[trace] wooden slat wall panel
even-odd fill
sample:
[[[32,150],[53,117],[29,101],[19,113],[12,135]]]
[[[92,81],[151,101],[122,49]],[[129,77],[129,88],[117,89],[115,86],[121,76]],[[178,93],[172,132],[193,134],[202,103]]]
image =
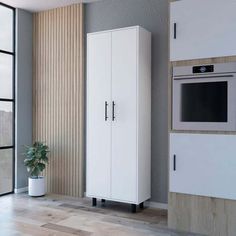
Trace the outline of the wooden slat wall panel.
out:
[[[33,121],[33,132],[34,140],[45,141],[50,148],[50,162],[45,172],[47,179],[47,190],[50,192],[78,197],[83,196],[84,178],[84,97],[83,48],[83,4],[76,4],[69,6],[37,13],[34,14],[33,50],[33,63],[34,67],[33,80],[33,96],[34,100]]]

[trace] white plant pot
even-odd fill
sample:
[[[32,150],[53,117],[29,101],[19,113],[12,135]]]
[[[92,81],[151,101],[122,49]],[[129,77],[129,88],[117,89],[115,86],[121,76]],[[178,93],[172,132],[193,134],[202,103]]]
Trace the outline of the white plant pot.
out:
[[[38,177],[40,178],[33,178],[29,177],[28,180],[28,194],[31,196],[37,197],[45,195],[46,191],[45,186],[45,178],[42,176]]]

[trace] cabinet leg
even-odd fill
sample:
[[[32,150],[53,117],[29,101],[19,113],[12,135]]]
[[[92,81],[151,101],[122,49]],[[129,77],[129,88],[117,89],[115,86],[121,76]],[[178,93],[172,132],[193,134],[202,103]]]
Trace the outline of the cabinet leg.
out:
[[[104,203],[105,203],[105,199],[101,199],[101,202]]]
[[[139,204],[140,209],[144,209],[144,202],[143,202]]]
[[[132,213],[136,213],[136,205],[135,204],[131,204],[131,211]]]
[[[96,206],[97,204],[97,199],[96,198],[92,198],[92,206]]]

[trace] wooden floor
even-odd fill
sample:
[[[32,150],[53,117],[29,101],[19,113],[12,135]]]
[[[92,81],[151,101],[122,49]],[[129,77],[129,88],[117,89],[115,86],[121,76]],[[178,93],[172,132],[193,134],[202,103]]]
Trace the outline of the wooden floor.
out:
[[[47,195],[46,197],[36,198],[29,197],[25,194],[13,194],[0,197],[0,236],[7,236],[31,235],[36,236],[73,236],[71,235],[87,236],[91,235],[96,236],[140,236],[144,235],[171,236],[186,236],[195,235],[189,233],[177,232],[167,229],[167,211],[147,208],[140,210],[135,214],[130,213],[130,205],[107,202],[104,205],[99,202],[97,207],[91,207],[91,203],[90,199],[78,199],[57,195]]]

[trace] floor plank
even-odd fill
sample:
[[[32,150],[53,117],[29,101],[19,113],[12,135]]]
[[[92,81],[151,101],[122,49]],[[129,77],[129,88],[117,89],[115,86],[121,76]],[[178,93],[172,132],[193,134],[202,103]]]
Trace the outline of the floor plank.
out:
[[[48,195],[44,197],[36,198],[29,197],[27,194],[13,194],[0,197],[0,227],[1,231],[0,235],[8,236],[23,235],[27,236],[31,235],[36,236],[70,236],[74,235],[85,236],[139,236],[191,236],[196,234],[187,233],[174,231],[167,228],[167,211],[165,210],[146,208],[139,210],[136,214],[130,213],[130,205],[106,201],[105,205],[99,202],[98,207],[92,207],[90,199],[85,198],[81,199],[68,197],[59,195]]]
[[[84,236],[90,236],[92,233],[82,230],[64,226],[56,224],[49,223],[42,226],[42,227],[53,230],[60,232],[62,232],[75,235]]]

